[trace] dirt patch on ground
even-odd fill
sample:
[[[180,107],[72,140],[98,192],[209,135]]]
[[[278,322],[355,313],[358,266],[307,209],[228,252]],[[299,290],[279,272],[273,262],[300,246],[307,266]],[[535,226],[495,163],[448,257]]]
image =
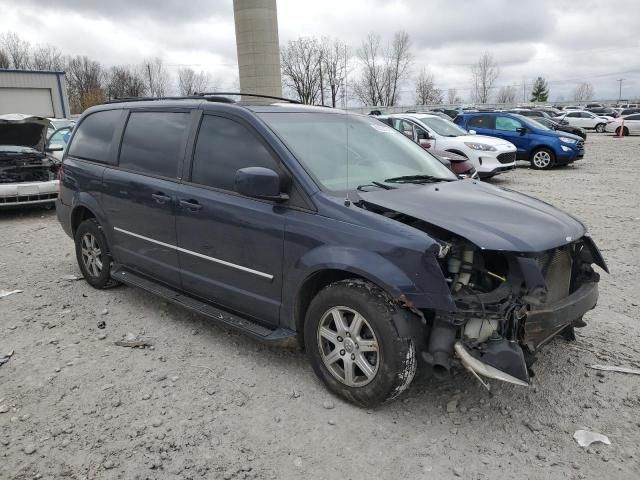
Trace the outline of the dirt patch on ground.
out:
[[[613,272],[602,277],[599,307],[585,317],[589,326],[578,331],[575,344],[557,339],[547,346],[535,367],[536,375],[530,388],[496,384],[493,398],[465,371],[444,383],[420,376],[398,400],[375,410],[362,410],[334,398],[316,379],[303,353],[271,349],[139,290],[123,287],[100,292],[68,275],[79,275],[71,241],[61,230],[53,211],[0,212],[0,290],[24,290],[0,300],[0,356],[14,349],[16,354],[0,368],[0,479],[62,478],[86,479],[309,478],[343,478],[594,479],[631,479],[640,477],[640,376],[594,371],[586,366],[596,363],[640,368],[640,324],[638,316],[640,269],[640,175],[638,167],[639,136],[618,140],[608,135],[589,134],[586,158],[572,166],[542,173],[523,167],[498,178],[492,183],[540,197],[584,220]],[[571,436],[581,427],[607,434],[613,444],[580,448]],[[149,340],[154,348],[128,348],[113,344],[129,332]]]

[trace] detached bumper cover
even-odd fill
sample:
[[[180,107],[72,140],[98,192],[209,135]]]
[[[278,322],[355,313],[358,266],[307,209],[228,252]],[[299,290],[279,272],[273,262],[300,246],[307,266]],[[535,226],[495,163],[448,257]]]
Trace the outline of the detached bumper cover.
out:
[[[525,324],[524,342],[530,349],[534,351],[556,335],[566,327],[570,325],[596,306],[598,295],[598,284],[594,281],[581,286],[569,296],[557,302],[546,306],[542,309],[528,312]]]
[[[52,202],[55,201],[58,195],[58,180],[51,180],[49,181],[0,184],[0,208],[7,206],[25,205]]]

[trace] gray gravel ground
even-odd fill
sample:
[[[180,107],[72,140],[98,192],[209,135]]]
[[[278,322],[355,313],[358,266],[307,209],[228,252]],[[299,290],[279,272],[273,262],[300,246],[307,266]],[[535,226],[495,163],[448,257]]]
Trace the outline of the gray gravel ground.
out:
[[[640,212],[639,136],[621,139],[590,133],[585,159],[570,167],[539,173],[523,166],[493,183],[537,196],[574,214],[584,221],[608,261],[612,274],[602,276],[600,305],[586,317],[589,326],[578,331],[578,342],[553,341],[540,357],[531,388],[496,384],[493,398],[465,371],[443,383],[421,376],[400,399],[370,412],[333,398],[316,379],[303,353],[271,349],[136,289],[123,287],[105,291],[93,290],[87,283],[63,278],[78,273],[71,240],[61,231],[53,211],[0,212],[0,289],[25,291],[0,300],[0,355],[14,349],[16,354],[0,369],[0,479],[60,478],[89,479],[310,478],[557,479],[640,479],[640,376],[597,372],[586,367],[596,363],[640,368],[639,280]],[[571,437],[581,427],[607,434],[613,444],[580,448]],[[152,339],[154,349],[130,349],[113,344],[128,332]],[[96,328],[101,320],[107,328]]]

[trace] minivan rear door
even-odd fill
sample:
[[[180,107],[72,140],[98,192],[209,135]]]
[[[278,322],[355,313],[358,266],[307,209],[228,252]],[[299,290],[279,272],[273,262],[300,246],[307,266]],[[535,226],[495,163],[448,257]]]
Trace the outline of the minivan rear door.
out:
[[[274,325],[278,324],[281,299],[285,215],[288,209],[273,202],[242,196],[234,190],[235,172],[244,167],[264,167],[279,171],[279,161],[257,133],[242,121],[217,115],[204,114],[193,150],[191,169],[179,191],[176,224],[183,289],[188,293],[227,309]]]
[[[164,112],[156,111],[134,111],[130,113],[124,132],[120,151],[118,168],[106,168],[103,178],[103,206],[111,220],[114,254],[117,261],[127,267],[173,287],[180,288],[180,278],[176,240],[175,219],[178,189],[190,125],[190,114],[186,112]]]

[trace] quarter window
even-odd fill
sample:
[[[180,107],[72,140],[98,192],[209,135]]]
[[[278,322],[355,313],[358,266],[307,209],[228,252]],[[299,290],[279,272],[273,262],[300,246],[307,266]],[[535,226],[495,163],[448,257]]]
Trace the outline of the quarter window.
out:
[[[112,163],[110,153],[114,135],[121,115],[122,110],[107,110],[96,112],[86,117],[78,126],[69,149],[69,155],[80,158],[106,163]]]
[[[522,128],[522,124],[518,121],[514,119],[507,117],[496,117],[496,129],[506,131],[516,131],[521,128]]]
[[[266,148],[247,127],[235,121],[221,117],[205,115],[202,121],[195,148],[191,178],[192,182],[207,186],[231,191],[235,190],[235,175],[237,170],[246,167],[265,167],[276,171],[280,171],[278,162]]]
[[[132,112],[129,118],[123,138],[119,163],[120,167],[142,173],[172,178],[176,178],[180,172],[178,168],[183,158],[186,145],[189,122],[189,114],[172,112]]]

